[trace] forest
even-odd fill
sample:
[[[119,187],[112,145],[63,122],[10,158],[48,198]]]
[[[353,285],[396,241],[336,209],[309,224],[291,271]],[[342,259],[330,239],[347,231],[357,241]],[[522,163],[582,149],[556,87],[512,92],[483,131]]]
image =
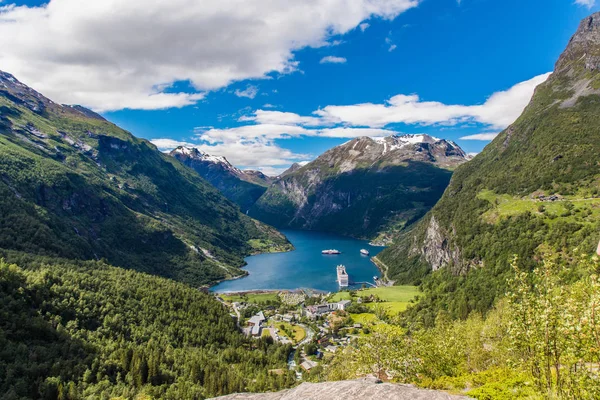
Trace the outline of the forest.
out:
[[[295,384],[295,376],[287,371],[286,362],[291,346],[273,344],[270,339],[253,340],[245,338],[238,330],[228,311],[210,295],[171,280],[110,266],[101,261],[81,261],[36,257],[14,252],[4,252],[0,267],[0,392],[6,400],[33,398],[69,400],[84,398],[134,398],[199,399],[233,392],[277,390]]]

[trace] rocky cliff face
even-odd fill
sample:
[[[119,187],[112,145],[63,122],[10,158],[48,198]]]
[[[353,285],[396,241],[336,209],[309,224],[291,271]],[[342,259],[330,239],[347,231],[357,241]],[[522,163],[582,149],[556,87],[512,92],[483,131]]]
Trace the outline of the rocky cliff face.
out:
[[[194,170],[201,176],[209,182],[228,198],[239,206],[244,213],[258,200],[266,190],[266,186],[272,181],[263,174],[258,171],[243,171],[235,167],[224,157],[211,155],[201,152],[195,148],[191,148],[179,146],[169,154]]]
[[[418,281],[429,272],[446,268],[454,275],[467,275],[462,278],[438,277],[436,283],[451,288],[446,297],[438,295],[435,301],[444,302],[446,309],[485,310],[504,289],[510,260],[517,254],[523,266],[533,266],[543,250],[568,253],[575,248],[593,251],[598,240],[595,231],[600,228],[600,216],[593,211],[600,203],[600,164],[598,158],[600,148],[600,12],[583,20],[557,64],[554,73],[536,89],[531,101],[517,121],[500,134],[479,154],[470,161],[456,169],[450,184],[436,206],[409,232],[401,236],[395,245],[381,253],[378,258],[390,268],[390,276],[405,282]],[[552,204],[551,198],[558,199],[559,204]]]
[[[425,135],[400,135],[381,138],[360,137],[329,150],[312,162],[302,167],[298,165],[283,173],[250,210],[250,215],[277,226],[330,231],[360,237],[373,238],[383,231],[396,231],[423,215],[437,200],[448,183],[453,168],[467,161],[467,156],[455,143]]]

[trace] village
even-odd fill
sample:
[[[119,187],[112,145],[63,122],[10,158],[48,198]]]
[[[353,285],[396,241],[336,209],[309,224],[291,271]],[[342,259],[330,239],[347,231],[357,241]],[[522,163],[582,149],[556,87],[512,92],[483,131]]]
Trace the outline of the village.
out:
[[[395,317],[408,306],[417,293],[417,288],[410,286],[396,286],[356,290],[346,290],[335,293],[323,293],[305,289],[289,291],[259,291],[236,293],[220,293],[215,296],[230,309],[232,317],[236,320],[239,328],[244,334],[255,339],[264,338],[283,344],[290,344],[294,349],[288,361],[288,368],[295,371],[297,379],[307,379],[312,374],[318,374],[323,364],[336,353],[360,338],[370,334],[373,326]]]

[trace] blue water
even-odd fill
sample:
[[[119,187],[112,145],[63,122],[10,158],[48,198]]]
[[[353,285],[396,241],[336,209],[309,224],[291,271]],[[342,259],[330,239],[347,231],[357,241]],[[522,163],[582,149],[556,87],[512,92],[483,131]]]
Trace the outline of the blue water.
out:
[[[214,286],[211,290],[217,292],[240,291],[263,289],[287,289],[308,288],[331,292],[339,290],[337,282],[336,266],[340,264],[345,265],[350,279],[351,286],[357,287],[361,285],[351,283],[366,282],[373,283],[373,276],[380,276],[379,271],[369,258],[379,253],[384,248],[371,246],[365,241],[325,233],[289,230],[283,232],[294,246],[295,250],[290,252],[265,254],[247,257],[245,269],[249,272],[248,276],[236,280],[226,281]],[[342,251],[341,255],[321,255],[322,249],[336,249]],[[362,248],[369,250],[371,256],[363,256],[359,253]]]

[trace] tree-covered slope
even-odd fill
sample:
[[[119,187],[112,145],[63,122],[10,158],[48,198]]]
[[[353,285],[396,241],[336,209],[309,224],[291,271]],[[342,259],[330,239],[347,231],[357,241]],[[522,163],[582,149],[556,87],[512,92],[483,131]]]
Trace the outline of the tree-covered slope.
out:
[[[107,399],[112,398],[197,399],[235,392],[275,390],[295,384],[294,373],[280,375],[268,373],[269,369],[285,368],[291,346],[276,345],[266,339],[256,340],[245,338],[238,330],[227,309],[211,296],[182,283],[108,265],[102,262],[64,260],[0,251],[0,255],[17,262],[19,266],[0,261],[0,398],[5,399]]]
[[[423,135],[405,135],[374,139],[366,137],[354,139],[328,151],[303,167],[295,166],[281,176],[267,191],[250,210],[249,215],[276,226],[325,231],[358,237],[373,239],[383,232],[379,239],[384,241],[423,215],[436,203],[449,181],[452,173],[451,169],[467,160],[463,151],[453,143]]]
[[[161,153],[149,142],[135,137],[94,113],[81,107],[60,106],[19,82],[9,74],[0,72],[0,248],[19,250],[36,254],[82,259],[107,259],[111,264],[156,274],[198,285],[241,274],[242,257],[254,251],[250,243],[262,242],[285,245],[287,240],[274,230],[241,214],[237,208],[194,172],[167,155]]]
[[[238,205],[243,212],[247,211],[262,195],[267,190],[268,178],[258,171],[243,171],[231,165],[225,157],[214,156],[198,151],[197,149],[180,146],[169,153],[185,165],[191,168],[220,191],[227,198]]]
[[[436,206],[410,232],[403,235],[394,246],[381,253],[378,258],[388,269],[388,275],[399,282],[418,282],[432,271],[438,271],[423,281],[427,296],[412,312],[429,314],[430,320],[439,309],[447,309],[454,317],[464,317],[472,310],[485,311],[504,293],[511,257],[518,254],[522,264],[531,268],[545,251],[560,254],[567,261],[575,248],[592,253],[599,239],[600,212],[600,14],[595,14],[583,21],[547,81],[537,88],[531,102],[517,121],[499,135],[478,155],[468,163],[457,168],[449,186]]]

